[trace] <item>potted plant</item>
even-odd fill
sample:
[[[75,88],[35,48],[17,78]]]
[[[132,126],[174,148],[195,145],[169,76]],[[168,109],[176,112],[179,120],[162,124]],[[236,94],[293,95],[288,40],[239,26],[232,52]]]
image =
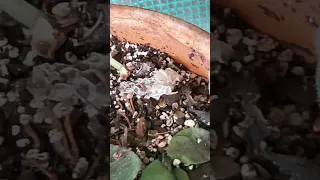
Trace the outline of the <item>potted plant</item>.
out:
[[[110,13],[111,55],[111,66],[119,71],[111,70],[110,77],[111,91],[118,93],[111,93],[111,101],[117,102],[115,106],[111,108],[111,119],[122,116],[123,120],[122,128],[124,133],[116,131],[116,121],[111,122],[111,126],[116,132],[109,134],[113,141],[110,145],[111,179],[133,180],[141,169],[141,165],[146,166],[138,176],[141,180],[156,179],[165,179],[170,180],[183,179],[188,180],[187,171],[210,160],[210,152],[208,124],[204,126],[200,124],[200,118],[206,119],[206,123],[210,123],[209,115],[209,99],[208,86],[210,59],[210,34],[184,21],[161,13],[139,8],[120,5],[110,5]],[[207,94],[201,94],[203,101],[194,100],[195,94],[181,91],[183,86],[187,88],[189,79],[185,74],[193,76],[192,81],[203,78],[202,83],[198,82],[199,87],[207,90]],[[172,86],[170,91],[163,96],[159,95],[158,90],[165,86],[156,84],[158,78],[167,83],[172,80],[176,86]],[[179,74],[183,76],[185,83],[175,83]],[[182,70],[178,68],[169,68],[178,66],[182,64],[186,69]],[[118,57],[112,55],[115,51],[122,51]],[[177,118],[182,122],[180,126],[176,124]],[[172,133],[172,124],[178,128]],[[166,127],[168,131],[160,132],[162,127]],[[142,69],[148,69],[146,73],[141,75]],[[139,111],[148,107],[152,111]],[[181,100],[174,98],[175,95],[181,96]],[[129,70],[133,75],[127,79]],[[182,104],[188,98],[190,103]],[[140,145],[132,145],[139,140]],[[158,128],[155,124],[164,123]],[[152,142],[146,146],[145,142]],[[151,156],[157,157],[153,161]],[[208,175],[202,172],[201,176]],[[175,94],[171,92],[175,88]],[[166,113],[172,115],[166,117]],[[148,92],[149,88],[154,90]],[[131,152],[127,147],[132,148]],[[189,109],[194,106],[194,110]],[[189,113],[193,118],[189,118]],[[150,154],[145,157],[145,153]],[[169,108],[166,112],[165,107]],[[202,107],[202,111],[198,108]]]

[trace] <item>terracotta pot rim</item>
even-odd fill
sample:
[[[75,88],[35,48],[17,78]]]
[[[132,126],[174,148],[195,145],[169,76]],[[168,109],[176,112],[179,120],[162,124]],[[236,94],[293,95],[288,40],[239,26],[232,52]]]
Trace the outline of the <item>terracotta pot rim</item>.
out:
[[[199,27],[191,23],[180,18],[178,18],[174,16],[157,11],[149,9],[148,9],[141,7],[132,6],[128,5],[114,4],[110,4],[110,6],[114,6],[125,7],[131,8],[133,10],[137,10],[149,12],[157,14],[162,14],[160,15],[165,16],[170,17],[168,18],[173,20],[171,21],[177,21],[178,23],[187,27],[191,29],[189,30],[196,31],[202,31],[202,33],[206,34],[210,34],[210,33]]]
[[[178,18],[159,12],[147,9],[124,5],[110,4],[110,34],[114,35],[120,39],[118,40],[126,40],[131,43],[148,44],[152,47],[167,53],[175,60],[179,63],[183,64],[185,67],[199,75],[209,78],[210,56],[210,33],[190,23]]]

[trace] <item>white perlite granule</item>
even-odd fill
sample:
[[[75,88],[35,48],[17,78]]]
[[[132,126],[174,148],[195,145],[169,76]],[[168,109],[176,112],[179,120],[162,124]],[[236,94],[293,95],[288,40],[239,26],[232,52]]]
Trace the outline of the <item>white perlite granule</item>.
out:
[[[131,95],[144,96],[144,98],[148,99],[152,97],[153,98],[157,100],[159,100],[162,95],[170,95],[174,93],[173,90],[177,82],[181,80],[182,76],[180,75],[175,71],[170,68],[164,69],[166,70],[161,69],[156,71],[155,72],[151,78],[140,78],[134,81],[125,81],[120,83],[119,87],[119,91],[123,94]]]

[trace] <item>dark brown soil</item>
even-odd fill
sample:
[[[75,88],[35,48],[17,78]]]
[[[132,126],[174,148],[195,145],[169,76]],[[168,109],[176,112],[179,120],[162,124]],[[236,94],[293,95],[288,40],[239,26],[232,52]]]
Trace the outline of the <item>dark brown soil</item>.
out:
[[[111,39],[111,48],[117,50],[118,54],[113,57],[131,70],[131,76],[126,80],[119,80],[119,71],[112,70],[110,74],[111,80],[111,106],[110,113],[111,123],[110,142],[114,144],[123,146],[131,149],[136,152],[146,165],[154,159],[157,159],[163,156],[164,150],[172,136],[179,131],[188,127],[185,121],[190,121],[201,127],[208,129],[209,125],[209,118],[199,119],[199,113],[208,113],[210,107],[209,102],[209,95],[208,84],[205,79],[194,74],[187,70],[181,65],[176,63],[166,54],[147,45],[135,44],[131,44],[127,42],[120,42],[114,35]],[[131,97],[124,93],[124,89],[120,89],[120,83],[128,83],[143,79],[152,77],[154,72],[158,70],[164,70],[169,67],[182,76],[181,81],[177,81],[173,90],[174,94],[168,95],[162,95],[159,99],[149,98],[135,94]],[[137,84],[136,92],[149,87],[143,82]]]

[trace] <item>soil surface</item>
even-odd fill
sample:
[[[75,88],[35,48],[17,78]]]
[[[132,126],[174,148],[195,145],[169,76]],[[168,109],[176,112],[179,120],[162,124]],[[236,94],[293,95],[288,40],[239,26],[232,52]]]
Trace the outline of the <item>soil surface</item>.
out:
[[[165,149],[174,135],[182,129],[193,127],[200,127],[208,130],[210,125],[209,118],[209,110],[210,108],[208,83],[206,79],[195,74],[187,70],[183,65],[175,63],[168,55],[147,45],[139,44],[134,44],[124,41],[120,41],[112,35],[111,40],[111,51],[115,52],[114,59],[123,64],[129,70],[131,75],[125,80],[121,80],[119,71],[115,70],[111,70],[110,75],[111,101],[110,118],[111,120],[110,143],[127,147],[136,153],[141,159],[146,166],[154,160],[165,156]],[[163,86],[157,83],[157,79],[169,83]],[[173,87],[168,89],[169,86]]]
[[[286,180],[291,178],[298,179],[318,179],[320,175],[319,159],[320,141],[319,131],[320,125],[319,109],[316,102],[315,77],[315,64],[306,63],[303,57],[297,55],[292,47],[269,37],[253,29],[242,21],[232,10],[213,4],[211,10],[212,15],[211,26],[213,34],[219,41],[212,40],[213,46],[220,47],[220,51],[214,47],[211,53],[216,55],[212,56],[211,75],[211,119],[212,131],[217,145],[212,151],[211,166],[216,179],[246,179],[264,180],[269,179]]]
[[[0,178],[9,180],[66,179],[106,179],[108,175],[108,162],[105,158],[108,154],[107,134],[108,130],[107,112],[109,107],[109,81],[108,77],[109,63],[107,59],[109,51],[107,39],[109,35],[104,35],[108,28],[104,22],[107,5],[102,1],[73,1],[74,8],[68,1],[59,1],[48,0],[44,1],[28,1],[37,8],[42,9],[58,20],[61,25],[67,26],[72,25],[71,29],[66,36],[66,42],[56,51],[54,60],[47,59],[37,55],[32,50],[30,44],[30,31],[1,11],[0,15],[0,157]]]

